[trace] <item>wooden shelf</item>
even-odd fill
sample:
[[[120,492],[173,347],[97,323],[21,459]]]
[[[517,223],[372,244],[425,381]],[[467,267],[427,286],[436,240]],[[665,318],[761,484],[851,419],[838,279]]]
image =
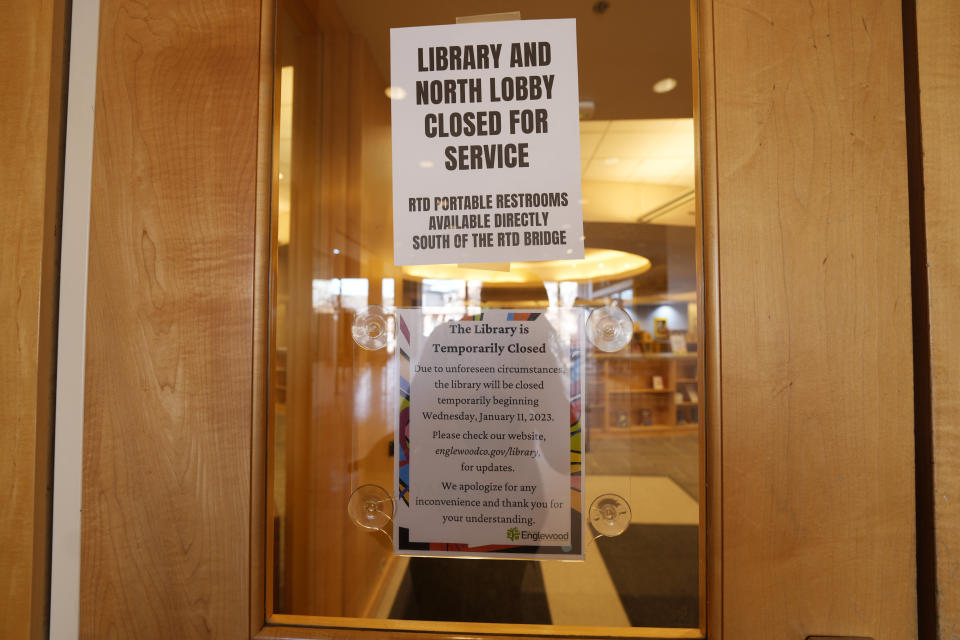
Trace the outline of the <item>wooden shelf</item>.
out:
[[[698,428],[698,402],[677,400],[677,395],[697,390],[697,354],[623,352],[591,354],[586,370],[588,401],[586,411],[590,437],[603,438],[620,438],[695,432]],[[652,387],[654,377],[663,381],[664,388],[658,389]]]
[[[588,439],[610,439],[630,437],[641,437],[688,434],[698,432],[698,424],[680,424],[678,425],[653,425],[647,426],[641,425],[637,425],[626,427],[618,427],[602,430],[595,430],[591,429],[588,433]]]
[[[596,360],[691,360],[696,361],[697,353],[678,354],[672,353],[661,353],[629,352],[626,351],[622,352],[597,352],[591,353],[591,357]]]

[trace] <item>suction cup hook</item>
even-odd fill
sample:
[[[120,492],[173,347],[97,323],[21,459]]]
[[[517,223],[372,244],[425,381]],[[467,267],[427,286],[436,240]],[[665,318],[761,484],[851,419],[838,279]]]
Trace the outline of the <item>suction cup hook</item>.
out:
[[[372,484],[358,486],[350,496],[347,507],[348,514],[353,522],[360,527],[372,530],[381,530],[392,520],[393,510],[393,502],[390,496],[382,487]]]
[[[588,515],[589,521],[594,530],[602,536],[613,537],[620,535],[627,529],[631,520],[631,510],[627,501],[622,497],[616,494],[609,493],[598,496],[591,504]]]
[[[381,306],[371,305],[359,312],[354,319],[352,327],[352,334],[355,342],[362,348],[368,350],[377,350],[386,346],[388,338],[388,329],[387,314]]]
[[[589,316],[586,323],[588,336],[592,344],[602,351],[611,352],[620,350],[630,342],[633,332],[633,324],[629,315],[622,308],[611,305],[594,309]]]

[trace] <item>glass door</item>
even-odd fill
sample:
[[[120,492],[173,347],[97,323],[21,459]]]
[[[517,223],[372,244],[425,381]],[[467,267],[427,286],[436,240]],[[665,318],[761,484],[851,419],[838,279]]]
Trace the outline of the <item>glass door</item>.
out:
[[[699,290],[690,14],[687,3],[594,2],[425,2],[280,0],[277,6],[276,196],[274,200],[269,421],[268,622],[324,626],[527,634],[663,635],[699,637],[703,614],[701,434],[704,429],[698,319]],[[464,23],[498,11],[482,20],[575,19],[578,67],[580,196],[585,252],[582,259],[514,260],[508,263],[396,265],[394,248],[391,101],[417,99],[413,93],[391,83],[390,28]],[[442,323],[483,323],[506,317],[546,319],[569,351],[572,334],[581,335],[580,384],[567,399],[580,399],[570,421],[580,428],[571,458],[571,511],[583,558],[436,557],[435,553],[398,553],[393,518],[404,495],[398,468],[408,451],[397,438],[410,340],[400,329],[414,327],[425,341]],[[358,495],[376,495],[387,518],[370,527],[348,507]],[[373,313],[377,349],[357,342],[354,329]],[[615,320],[620,339],[611,343],[590,326],[603,318]],[[445,171],[439,161],[424,159],[420,167],[428,177]],[[440,428],[462,434],[468,428],[440,417]],[[550,208],[544,204],[505,207],[519,213]],[[477,388],[472,397],[495,397]]]

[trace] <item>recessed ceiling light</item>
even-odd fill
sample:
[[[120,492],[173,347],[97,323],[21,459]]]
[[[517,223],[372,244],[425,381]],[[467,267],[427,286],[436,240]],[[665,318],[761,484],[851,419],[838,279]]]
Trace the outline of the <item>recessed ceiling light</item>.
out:
[[[332,251],[332,252],[334,255],[338,255],[340,254],[340,250],[338,248],[334,248]]]
[[[620,158],[618,157],[608,157],[603,160],[603,164],[610,166],[618,164],[620,162]]]
[[[432,161],[426,160],[423,160],[419,161],[418,166],[422,168],[431,168],[435,165]]]
[[[405,89],[401,87],[394,86],[390,86],[385,89],[385,94],[389,99],[396,100],[402,100],[406,97],[407,93]]]
[[[667,93],[673,90],[677,87],[677,80],[671,77],[666,77],[657,81],[652,88],[654,92],[660,94]]]

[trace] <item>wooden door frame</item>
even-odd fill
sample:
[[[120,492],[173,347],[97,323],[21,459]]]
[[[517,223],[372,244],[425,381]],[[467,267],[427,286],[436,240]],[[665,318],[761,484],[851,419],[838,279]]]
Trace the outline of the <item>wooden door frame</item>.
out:
[[[703,447],[707,497],[700,503],[705,511],[707,597],[706,615],[701,617],[709,637],[714,638],[739,630],[744,620],[744,584],[753,577],[770,582],[779,610],[757,608],[753,613],[758,616],[756,633],[783,634],[785,624],[810,625],[810,620],[826,620],[833,628],[817,629],[805,627],[794,631],[839,635],[855,633],[899,636],[909,624],[894,629],[887,623],[858,622],[856,603],[838,602],[837,611],[815,611],[802,615],[783,603],[815,601],[816,589],[831,589],[830,582],[784,586],[791,576],[789,563],[780,562],[748,567],[730,560],[729,532],[749,540],[737,519],[723,518],[725,481],[741,469],[724,465],[737,465],[744,461],[744,440],[727,439],[745,426],[744,412],[754,408],[762,411],[762,401],[777,401],[774,392],[739,399],[737,371],[724,370],[719,338],[733,335],[743,317],[742,307],[729,306],[734,292],[747,286],[727,279],[742,263],[730,241],[738,230],[723,227],[727,220],[751,222],[736,210],[726,209],[719,215],[722,202],[745,202],[744,194],[755,193],[755,206],[771,205],[780,213],[780,198],[789,191],[790,184],[780,182],[780,176],[796,175],[790,167],[782,168],[768,155],[773,151],[791,152],[790,139],[777,137],[782,131],[768,121],[749,126],[744,114],[762,114],[764,108],[782,117],[796,116],[798,130],[804,132],[803,110],[795,110],[775,88],[758,87],[761,80],[774,79],[789,65],[789,78],[806,79],[810,87],[822,89],[822,103],[835,106],[847,99],[847,91],[867,86],[873,92],[885,92],[885,102],[851,118],[860,127],[879,117],[887,126],[880,130],[867,129],[868,136],[861,139],[838,138],[836,143],[856,163],[870,163],[871,144],[892,149],[883,156],[895,184],[892,193],[895,207],[878,211],[877,219],[892,226],[896,235],[902,233],[899,200],[905,193],[905,153],[898,156],[897,106],[889,87],[896,89],[898,73],[902,81],[902,68],[897,68],[899,40],[895,25],[883,24],[899,13],[899,3],[876,3],[866,0],[844,4],[833,0],[821,0],[810,7],[810,24],[804,23],[794,3],[782,2],[769,7],[758,0],[736,3],[726,0],[702,0],[697,10],[701,25],[696,38],[700,46],[696,61],[699,71],[697,108],[700,125],[699,154],[702,175],[698,181],[703,212],[702,228],[704,288],[701,330],[705,349],[704,386],[710,429],[706,431]],[[216,609],[221,598],[242,600],[248,608],[242,626],[253,637],[384,637],[381,631],[265,627],[264,562],[266,469],[265,434],[266,371],[269,247],[264,239],[269,237],[269,216],[272,185],[270,133],[273,121],[273,3],[261,0],[257,20],[248,12],[241,21],[244,32],[236,37],[241,50],[248,52],[259,41],[259,55],[254,65],[244,56],[245,75],[236,79],[237,84],[243,84],[244,96],[256,95],[256,108],[242,120],[240,135],[251,135],[255,143],[230,165],[219,155],[219,162],[252,176],[257,185],[253,192],[243,185],[227,193],[228,206],[219,206],[218,211],[228,210],[233,206],[252,211],[249,227],[257,237],[247,252],[238,255],[239,269],[222,274],[217,284],[235,288],[239,308],[251,301],[252,330],[248,340],[235,336],[234,346],[249,350],[249,368],[224,372],[239,388],[245,384],[251,396],[242,399],[236,393],[229,400],[248,403],[250,416],[247,425],[215,424],[229,440],[230,448],[214,452],[202,448],[198,463],[202,469],[213,470],[222,462],[232,469],[241,464],[247,470],[239,475],[242,486],[227,486],[226,479],[214,475],[207,479],[214,487],[204,485],[206,491],[230,493],[231,505],[247,505],[223,515],[235,529],[243,529],[245,563],[210,558],[197,567],[189,555],[192,544],[221,545],[205,527],[205,514],[178,512],[190,526],[188,544],[175,555],[165,558],[171,573],[155,572],[162,564],[159,552],[148,548],[144,555],[135,555],[133,551],[114,551],[113,560],[122,561],[116,574],[102,576],[102,580],[118,589],[145,584],[144,578],[149,576],[158,593],[178,594],[197,585],[180,582],[178,571],[196,569],[203,582],[199,588]],[[154,612],[153,628],[129,619],[137,613],[140,594],[124,594],[132,600],[123,603],[112,600],[94,601],[96,608],[82,615],[83,628],[92,636],[106,624],[117,624],[149,634],[151,628],[200,636],[216,637],[237,632],[229,611],[174,611],[167,607]],[[83,452],[87,463],[84,476],[85,496],[103,498],[85,505],[91,516],[111,517],[124,523],[122,528],[86,530],[94,543],[105,544],[112,532],[128,535],[145,523],[143,513],[118,491],[122,489],[93,474],[107,462],[127,474],[133,474],[137,465],[147,460],[147,452],[136,452],[132,458],[113,453],[104,463],[93,457],[95,450]],[[98,77],[98,94],[104,97],[98,104],[98,139],[102,145],[111,142],[129,143],[136,152],[143,139],[128,138],[110,139],[110,126],[129,122],[132,115],[140,115],[125,100],[138,100],[137,90],[149,90],[152,85],[141,86],[133,81],[144,76],[124,68],[151,58],[101,56],[100,67],[129,79],[129,84],[115,83],[108,86]],[[187,51],[208,65],[218,64],[218,57],[205,58],[205,44],[189,38],[189,32],[170,31],[171,19],[157,21],[158,30],[139,30],[133,35],[123,30],[138,29],[139,22],[117,23],[117,15],[126,19],[132,16],[146,25],[155,17],[124,5],[127,0],[110,0],[102,18],[107,29],[100,38],[115,47],[118,39],[129,36],[139,43],[150,46],[154,38],[168,38],[180,48],[161,42],[165,52]],[[104,206],[103,197],[124,194],[146,198],[150,193],[131,181],[138,177],[132,168],[110,164],[119,159],[104,151],[98,160],[112,165],[95,174],[95,188],[99,188],[101,222],[132,214],[123,200],[116,201],[113,208]],[[114,425],[99,414],[113,394],[135,398],[150,384],[134,380],[110,379],[114,387],[96,386],[87,390],[87,422],[95,434]],[[172,236],[155,251],[131,246],[123,249],[140,258],[145,250],[160,267],[170,266],[167,252],[175,249],[184,220],[176,211],[147,211],[147,223]],[[904,424],[901,413],[911,402],[903,396],[904,380],[884,378],[869,370],[863,374],[885,393],[896,397],[896,416],[881,420],[897,442],[902,445]],[[166,449],[148,454],[183,455],[191,453],[191,424],[171,418],[142,417],[146,428],[169,429],[172,437]],[[816,60],[842,63],[851,56],[866,51],[876,54],[884,65],[861,67],[842,67],[847,75],[827,81],[808,75],[817,71]],[[857,183],[857,175],[844,165],[835,167],[838,181],[854,200],[868,197],[868,190],[890,184],[880,178],[889,174],[873,172]],[[717,144],[722,134],[728,143],[754,130],[768,134],[765,149],[754,156],[736,158]],[[819,540],[816,547],[799,544],[791,549],[758,537],[755,542],[789,559],[789,553],[812,554],[813,562],[829,567],[830,550],[837,541]],[[125,340],[136,338],[137,324],[129,323],[114,328],[119,335],[105,336],[96,323],[113,310],[101,300],[90,309],[92,333],[102,342],[115,337],[120,348]],[[851,212],[852,218],[831,220],[816,216],[820,209],[812,205],[810,223],[824,230],[828,223],[843,226],[871,219],[862,209]],[[838,275],[852,286],[875,286],[879,275],[843,268]],[[165,139],[149,139],[161,161],[164,153],[180,162],[192,158],[182,147],[168,146]],[[889,549],[899,560],[913,554],[912,539],[903,538],[901,528],[881,541],[902,541],[905,545]],[[217,364],[217,354],[206,352],[183,354],[183,365],[187,367]],[[852,596],[875,607],[878,613],[884,614],[882,595],[875,589],[858,589]],[[199,321],[209,321],[209,310],[182,308],[184,327]],[[796,487],[812,490],[817,470],[797,468]],[[756,530],[761,534],[784,527],[783,517],[772,511]],[[192,59],[153,58],[153,63],[191,70]],[[816,381],[817,372],[800,370],[789,383],[802,386]],[[743,87],[730,86],[731,65],[737,65],[736,74],[754,73]],[[880,466],[863,467],[876,475],[855,482],[858,487],[867,488],[880,481]],[[815,428],[804,432],[793,427],[799,442],[809,443],[823,434]],[[103,296],[106,285],[103,270],[91,275],[91,285]],[[785,288],[805,281],[802,273],[785,271]],[[896,294],[909,300],[909,286],[897,275],[894,283]],[[779,425],[791,426],[787,418],[757,430],[757,436],[768,436]],[[881,236],[877,241],[899,263],[904,257]],[[824,407],[824,420],[833,421],[842,417],[839,407]],[[788,235],[780,239],[786,249],[801,249],[797,237]],[[175,480],[163,477],[153,480],[160,487],[184,488]],[[854,320],[869,323],[868,308],[858,306]],[[903,356],[901,342],[893,335],[894,356],[898,364]],[[793,45],[801,55],[788,59],[779,47]],[[894,487],[894,499],[901,510],[906,501],[901,489]],[[886,573],[878,577],[880,590],[894,587]],[[142,293],[131,284],[123,293],[137,301]],[[766,162],[766,172],[744,173],[756,163]],[[857,450],[849,443],[832,441],[833,445],[851,447],[843,450],[852,455]],[[772,283],[754,295],[777,294]],[[185,98],[201,95],[190,85],[184,89]],[[217,25],[223,14],[210,14],[211,21],[200,25]],[[162,531],[180,531],[168,523],[156,523]],[[426,634],[397,632],[398,637],[418,638]],[[829,310],[843,312],[839,301],[831,301]],[[187,205],[192,194],[187,187],[181,187]],[[859,14],[873,8],[879,13],[870,13],[871,22]],[[167,18],[162,7],[152,7],[161,18]],[[769,192],[764,191],[772,174],[775,183]],[[759,233],[764,230],[746,227],[744,233]],[[897,477],[905,482],[901,466],[898,462]],[[811,135],[819,121],[809,121]],[[910,603],[890,603],[910,610]],[[87,590],[101,583],[86,581]],[[220,42],[224,52],[231,53],[227,43]],[[881,538],[866,538],[865,542],[874,544]],[[200,136],[201,131],[176,132]],[[205,144],[216,144],[216,140],[200,139]],[[836,261],[847,258],[839,254],[831,256]],[[789,327],[794,320],[788,317],[783,325]],[[726,420],[727,433],[721,428],[721,420]],[[856,24],[858,16],[864,19],[862,27]],[[91,251],[107,250],[95,244]],[[108,448],[116,442],[98,443]],[[873,352],[864,350],[864,361]],[[810,109],[815,112],[819,105],[813,102]],[[129,409],[136,416],[136,402]],[[816,50],[804,38],[811,37]],[[120,263],[117,268],[135,268]],[[802,341],[804,336],[796,335],[793,340]],[[724,372],[731,374],[727,379],[720,378]],[[255,82],[253,92],[246,83]],[[814,187],[813,195],[824,195]],[[843,346],[842,340],[829,346]],[[135,102],[140,106],[150,106],[145,102]],[[185,18],[174,12],[173,18]],[[194,126],[192,119],[184,126]],[[92,443],[85,438],[85,448]],[[215,426],[203,424],[205,430]],[[829,198],[823,205],[829,209]],[[144,53],[154,55],[146,47]],[[238,107],[250,107],[249,102]]]
[[[696,135],[698,209],[697,242],[705,249],[698,261],[707,285],[698,285],[698,303],[717,307],[716,251],[709,252],[707,239],[716,235],[716,199],[715,168],[701,161],[702,154],[715,160],[711,108],[700,104],[702,82],[697,81],[704,69],[712,71],[712,59],[703,60],[697,52],[713,37],[697,23],[710,17],[709,12],[691,0],[691,38],[694,86],[694,115]],[[707,524],[713,507],[718,508],[712,520],[719,523],[720,487],[719,465],[708,465],[709,451],[719,451],[719,429],[712,430],[708,435],[701,419],[701,444],[700,467],[702,496],[700,500],[700,630],[651,628],[631,637],[668,638],[702,638],[707,636],[708,584],[712,581],[719,585],[720,573],[720,555],[708,563],[707,541],[712,539]],[[312,616],[276,616],[277,622],[271,622],[268,606],[263,617],[253,615],[251,630],[256,638],[300,637],[305,638],[417,638],[428,631],[406,629],[403,620],[377,629],[317,627],[325,622],[336,625],[337,619]],[[707,415],[719,420],[719,406],[712,407],[713,397],[719,403],[719,368],[718,327],[708,312],[697,328],[705,366],[698,367],[699,385],[705,390]],[[518,633],[531,638],[552,636],[549,626],[534,629],[529,626],[469,624],[451,634],[480,633],[492,638],[514,636],[505,634]],[[272,0],[262,0],[264,42],[261,46],[261,72],[273,79],[277,72],[273,61],[275,28]],[[271,129],[278,125],[275,107],[280,97],[272,95],[272,87],[262,87],[260,131],[258,138],[262,148],[271,140]],[[253,576],[265,576],[272,567],[272,550],[251,545],[251,564]],[[272,319],[270,304],[273,294],[269,282],[257,282],[255,300],[262,319]],[[271,391],[265,350],[263,366],[254,368],[254,392],[257,397],[266,398]],[[270,468],[264,449],[262,462],[254,461],[254,491],[269,484],[269,476],[259,477],[259,472]],[[270,229],[270,200],[261,197],[258,208],[258,229]],[[260,522],[256,521],[257,512],[252,512],[253,524],[266,539],[269,522],[265,510]],[[450,629],[453,624],[436,624],[431,637]],[[261,175],[261,180],[276,189],[276,182],[268,175]],[[274,157],[273,148],[260,151],[266,157]],[[704,487],[703,478],[712,473],[709,488]],[[268,264],[258,267],[258,273],[270,270]],[[707,272],[713,265],[712,287]],[[700,124],[703,117],[709,118],[705,128]],[[258,253],[258,261],[264,258]]]
[[[960,549],[956,543],[960,536],[960,471],[960,409],[956,391],[960,386],[960,335],[956,319],[960,311],[960,229],[955,216],[956,203],[960,200],[960,181],[956,176],[960,138],[955,106],[960,98],[960,69],[957,59],[960,7],[948,0],[914,1],[903,2],[907,58],[908,126],[913,127],[910,143],[912,228],[914,248],[914,297],[917,388],[918,557],[921,638],[949,638],[960,629]]]
[[[3,505],[0,515],[0,636],[17,640],[46,638],[49,626],[50,547],[54,404],[55,389],[61,209],[63,181],[63,143],[66,100],[66,41],[69,21],[66,3],[61,0],[40,3],[23,0],[9,3],[4,9],[4,46],[0,68],[0,112],[4,119],[0,135],[4,156],[4,169],[0,177],[0,200],[3,204],[0,239],[0,465]]]
[[[691,0],[691,32],[694,88],[695,158],[698,219],[697,240],[700,250],[697,254],[700,292],[698,330],[703,357],[698,372],[698,383],[703,395],[703,409],[700,413],[701,496],[700,505],[701,598],[700,621],[701,630],[707,638],[722,638],[722,586],[723,566],[722,543],[722,418],[720,326],[720,293],[718,235],[719,215],[717,191],[716,117],[715,88],[713,12],[712,0]]]

